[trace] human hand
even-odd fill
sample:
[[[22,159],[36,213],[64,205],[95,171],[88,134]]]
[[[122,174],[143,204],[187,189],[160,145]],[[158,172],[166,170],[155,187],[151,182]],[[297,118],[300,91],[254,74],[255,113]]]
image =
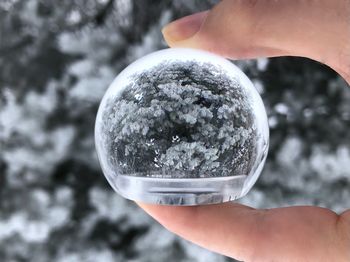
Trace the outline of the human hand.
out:
[[[162,31],[167,42],[172,47],[189,47],[207,50],[232,59],[283,56],[304,56],[323,63],[334,69],[350,84],[350,1],[346,0],[327,1],[301,0],[290,1],[284,0],[224,0],[211,10],[186,17],[170,24]],[[169,230],[201,246],[239,260],[252,261],[350,261],[350,209],[339,215],[330,210],[317,207],[293,207],[257,210],[237,203],[189,207],[183,206],[163,206],[138,203],[142,208]]]

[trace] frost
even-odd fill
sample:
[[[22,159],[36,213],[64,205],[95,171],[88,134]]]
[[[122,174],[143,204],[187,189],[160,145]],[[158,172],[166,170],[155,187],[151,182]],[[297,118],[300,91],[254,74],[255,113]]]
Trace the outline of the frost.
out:
[[[68,24],[75,24],[81,21],[81,17],[82,19],[80,12],[77,10],[72,10],[68,15],[67,20]]]
[[[29,220],[23,213],[18,212],[12,216],[9,220],[5,221],[0,221],[0,239],[5,238],[14,233],[18,233],[24,240],[32,242],[44,242],[48,237],[50,229],[48,225],[42,221],[33,221]]]
[[[34,222],[25,223],[26,227],[26,228],[20,231],[21,232],[21,236],[27,241],[32,242],[43,242],[48,238],[49,234],[49,227],[46,223],[33,221]]]
[[[4,139],[2,140],[8,139],[11,134],[12,130],[16,128],[16,124],[18,123],[18,119],[20,119],[21,111],[21,109],[16,103],[14,94],[9,90],[5,88],[4,95],[7,101],[7,104],[2,109],[0,113],[0,139]]]
[[[43,171],[48,172],[52,166],[52,164],[60,160],[66,155],[70,145],[74,136],[74,131],[72,127],[63,127],[56,130],[51,133],[45,135],[44,139],[46,144],[51,145],[45,150],[41,151],[40,155],[33,153],[37,150],[26,148],[17,148],[7,151],[3,153],[3,157],[9,165],[10,171],[12,173],[19,173],[24,170],[28,168],[35,170],[39,170]],[[55,141],[60,141],[60,143],[55,143]],[[47,165],[42,165],[43,161]]]
[[[97,261],[106,262],[110,262],[121,261],[119,256],[114,255],[114,254],[111,250],[105,249],[107,250],[92,249],[90,250],[82,250],[81,252],[77,253],[69,253],[56,260],[58,262],[80,262],[84,261],[85,262],[93,262]]]
[[[97,25],[87,20],[86,11],[91,18],[97,13],[96,5],[106,4],[110,0],[64,1],[38,1],[0,0],[1,45],[0,66],[0,177],[1,181],[0,252],[0,262],[26,261],[31,262],[104,262],[115,261],[146,262],[179,261],[183,262],[230,261],[227,257],[207,251],[177,237],[159,225],[132,202],[124,200],[112,191],[103,177],[96,159],[93,137],[93,128],[98,100],[113,77],[132,61],[155,50],[166,47],[160,32],[162,26],[185,13],[193,13],[210,8],[209,1],[191,1],[185,0],[171,1],[136,1],[114,0],[114,10],[110,10],[105,23]],[[269,62],[266,68],[265,61],[247,60],[234,62],[247,73],[260,93],[264,92],[263,98],[273,130],[269,157],[263,173],[254,187],[241,201],[248,205],[263,208],[297,205],[314,205],[327,207],[339,213],[349,208],[350,190],[349,156],[350,140],[349,124],[350,116],[350,90],[343,80],[327,69],[300,58],[280,58]],[[44,238],[45,234],[33,242],[25,240],[19,231],[32,221],[49,225],[49,236]],[[209,119],[217,116],[209,108],[203,107],[196,124],[203,123],[202,131],[191,135],[191,140],[198,141],[204,134],[209,135],[216,130],[215,125],[209,123]],[[65,28],[67,15],[73,10],[80,10],[84,23],[78,28]],[[286,105],[292,121],[276,111],[275,106],[280,103]],[[146,136],[161,122],[154,117],[146,119],[149,129]],[[25,153],[20,156],[33,158],[36,164],[16,158],[18,150]],[[101,80],[104,86],[92,87],[85,79]],[[153,148],[156,140],[150,139],[139,145]],[[141,92],[135,95],[135,100],[140,102],[148,98]],[[182,137],[175,135],[168,138],[176,144],[181,142]],[[164,105],[163,111],[170,112],[178,110],[170,105]],[[50,12],[39,16],[39,12],[42,5]],[[213,96],[210,91],[202,91],[202,97]],[[139,226],[147,226],[147,232],[138,231]],[[51,136],[56,130],[61,130],[60,135]],[[144,115],[150,113],[153,107],[144,111]],[[107,225],[101,229],[99,225],[106,221]],[[213,5],[218,0],[209,0]]]
[[[279,103],[275,105],[275,109],[277,113],[278,112],[280,114],[287,115],[289,110],[288,109],[287,105],[282,103]]]
[[[169,22],[171,18],[170,13],[169,11],[164,11],[160,16],[159,22],[149,29],[143,36],[141,43],[138,43],[132,46],[129,46],[128,51],[127,57],[129,62],[133,61],[139,58],[160,48],[160,46],[159,42],[161,41],[161,37],[159,34],[159,28],[163,27],[164,26]],[[117,2],[128,2],[132,5],[132,1],[128,0],[120,1],[120,0]],[[122,13],[123,15],[126,13]]]
[[[118,195],[111,191],[107,191],[103,189],[97,187],[93,187],[89,193],[89,200],[93,207],[95,208],[96,212],[93,219],[100,218],[107,219],[113,221],[121,219],[127,214],[131,214],[138,211],[138,207],[134,204],[132,204],[127,200]],[[137,216],[130,216],[130,218],[121,225],[123,227],[144,225],[150,223],[151,219],[149,216],[143,213],[138,213]]]
[[[278,157],[279,162],[284,164],[285,165],[293,165],[294,162],[297,161],[301,154],[303,147],[302,143],[299,139],[295,137],[290,137],[281,148],[279,152]]]
[[[268,59],[266,58],[260,58],[258,59],[257,60],[257,69],[261,71],[265,71],[267,67],[268,63]]]
[[[350,158],[350,151],[348,147],[342,146],[337,149],[335,153],[325,152],[320,148],[316,148],[314,149],[311,157],[310,162],[312,169],[316,172],[321,176],[323,180],[330,181],[337,179],[344,179],[350,181],[350,172],[349,168]]]
[[[57,86],[54,82],[50,82],[46,92],[41,94],[34,92],[29,92],[24,98],[23,105],[19,105],[15,98],[15,94],[8,90],[5,93],[6,103],[3,109],[0,113],[0,146],[6,149],[0,156],[7,162],[9,170],[12,175],[9,178],[10,183],[21,183],[20,178],[16,176],[24,172],[37,171],[49,172],[55,163],[65,157],[75,135],[73,126],[64,126],[48,131],[45,130],[45,121],[47,116],[56,108],[57,102]],[[13,146],[8,149],[12,142],[19,146]]]
[[[208,149],[201,143],[195,142],[189,143],[185,142],[181,142],[167,149],[166,153],[160,156],[160,161],[164,166],[173,167],[177,170],[195,171],[199,167],[201,172],[213,171],[219,166],[219,162],[214,162],[219,158],[218,153],[218,149]],[[202,165],[202,162],[206,162]]]
[[[79,80],[72,88],[68,94],[73,98],[78,98],[82,100],[86,100],[92,102],[99,101],[103,95],[109,83],[113,80],[114,76],[114,72],[110,70],[110,68],[103,66],[99,66],[93,63],[89,60],[81,60],[71,65],[70,70],[71,74],[77,76]],[[98,68],[95,67],[98,66]]]
[[[111,80],[130,62],[152,51],[166,47],[160,32],[161,27],[185,10],[178,5],[149,1],[145,4],[140,1],[118,0],[113,1],[113,8],[108,9],[103,23],[97,24],[95,18],[110,0],[69,1],[0,0],[1,45],[0,66],[0,191],[1,195],[0,236],[0,261],[66,262],[125,261],[143,262],[152,261],[197,261],[207,256],[213,261],[220,261],[219,255],[212,255],[203,250],[197,260],[194,255],[198,248],[179,239],[157,224],[131,201],[124,200],[107,187],[97,161],[93,138],[93,126],[98,103]],[[147,136],[153,131],[151,127],[160,123],[148,117],[137,135]],[[163,109],[156,104],[153,109],[159,108],[156,114],[173,110],[170,105]],[[151,139],[141,146],[152,147],[155,142]],[[210,110],[197,112],[210,118]],[[154,110],[150,108],[141,113],[147,115]],[[145,99],[141,91],[138,101]],[[174,142],[179,142],[180,137],[174,136]]]
[[[164,62],[131,76],[131,83],[116,97],[107,99],[107,104],[102,117],[102,134],[107,152],[108,161],[120,174],[146,176],[157,174],[161,174],[180,177],[203,177],[224,176],[248,174],[256,157],[256,142],[257,136],[251,102],[236,78],[228,76],[219,67],[209,64],[191,61],[187,62]]]

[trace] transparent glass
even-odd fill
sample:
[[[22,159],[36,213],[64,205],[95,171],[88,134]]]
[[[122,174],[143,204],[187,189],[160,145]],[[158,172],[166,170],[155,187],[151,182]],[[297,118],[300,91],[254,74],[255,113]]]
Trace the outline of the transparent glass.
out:
[[[101,102],[96,119],[95,134],[96,149],[103,172],[114,190],[126,198],[142,202],[175,205],[194,205],[226,202],[244,196],[252,187],[261,173],[268,151],[269,133],[265,109],[261,99],[251,82],[242,71],[226,59],[207,52],[189,49],[165,49],[148,55],[134,62],[121,72],[111,84]]]

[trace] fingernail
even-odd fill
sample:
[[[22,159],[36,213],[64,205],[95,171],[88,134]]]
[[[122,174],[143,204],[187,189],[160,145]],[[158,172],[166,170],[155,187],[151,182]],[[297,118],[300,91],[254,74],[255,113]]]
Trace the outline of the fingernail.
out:
[[[165,39],[169,42],[169,41],[174,42],[181,41],[187,39],[191,37],[198,32],[207,15],[208,11],[203,11],[205,12],[202,12],[187,16],[172,22],[164,27],[162,30],[163,35]]]

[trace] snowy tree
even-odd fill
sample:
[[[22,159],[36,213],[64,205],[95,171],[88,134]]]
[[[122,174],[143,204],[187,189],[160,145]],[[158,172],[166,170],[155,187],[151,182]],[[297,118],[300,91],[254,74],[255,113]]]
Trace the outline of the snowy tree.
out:
[[[221,176],[248,175],[256,157],[256,143],[257,135],[251,102],[237,79],[231,77],[214,65],[192,62],[180,62],[176,61],[163,63],[132,76],[130,84],[124,88],[121,94],[108,100],[104,115],[103,123],[108,157],[112,165],[122,174],[142,176],[190,177],[208,177]]]
[[[88,261],[93,257],[101,261],[200,261],[227,261],[225,257],[208,253],[166,232],[129,201],[122,199],[110,189],[99,167],[94,146],[93,132],[97,108],[104,92],[115,76],[131,62],[148,53],[166,47],[160,32],[162,25],[173,19],[210,8],[216,0],[139,1],[135,0],[65,0],[59,1],[37,0],[1,0],[0,5],[0,261],[33,261],[37,262],[56,261]],[[350,90],[342,79],[326,67],[312,61],[300,58],[276,58],[269,60],[235,61],[252,80],[262,96],[268,112],[271,135],[269,155],[262,175],[251,192],[240,201],[253,206],[265,208],[292,205],[320,205],[339,211],[349,207],[350,191],[349,157],[350,137]],[[186,117],[180,120],[192,122],[193,118]]]

